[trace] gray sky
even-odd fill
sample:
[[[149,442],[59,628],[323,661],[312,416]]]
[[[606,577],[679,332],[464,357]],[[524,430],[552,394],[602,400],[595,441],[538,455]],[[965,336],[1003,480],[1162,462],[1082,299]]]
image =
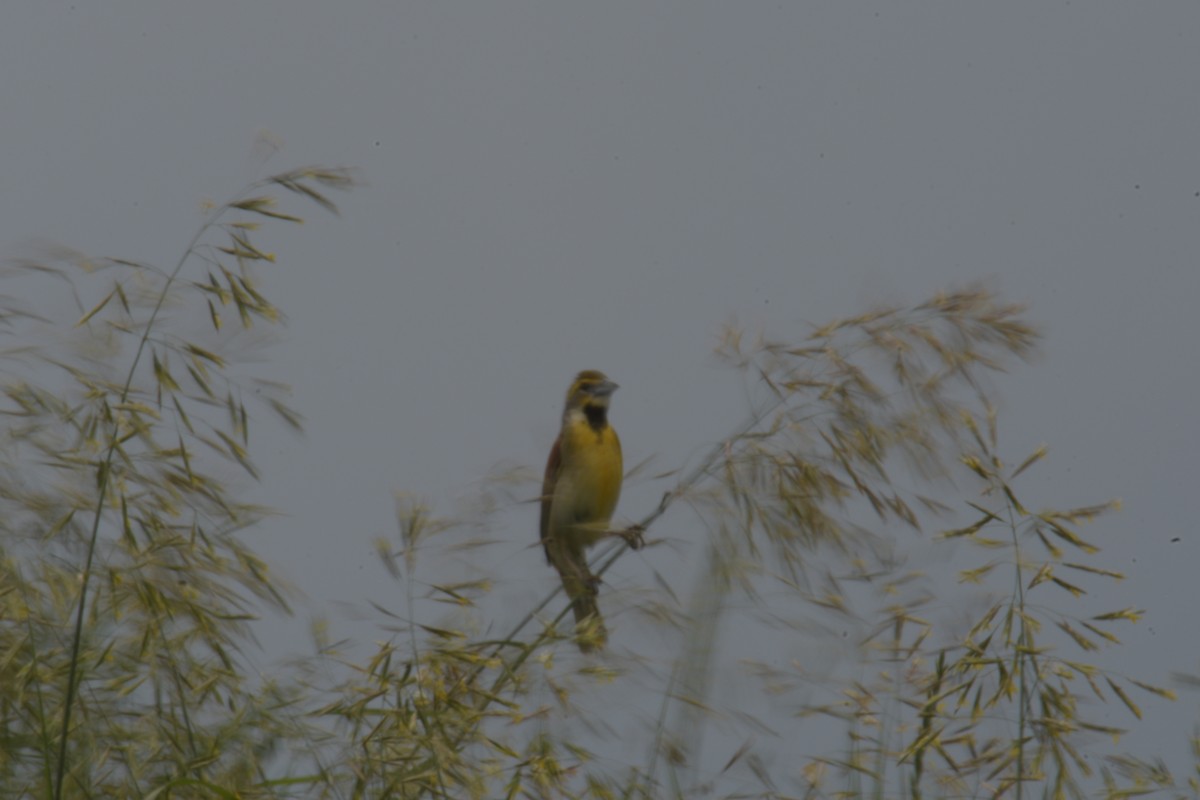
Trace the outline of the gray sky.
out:
[[[264,129],[285,143],[265,172],[313,163],[354,166],[368,185],[342,199],[343,216],[263,235],[283,264],[269,273],[268,295],[289,314],[287,338],[270,356],[271,375],[292,384],[309,433],[299,441],[259,426],[255,455],[266,477],[260,497],[288,513],[261,533],[261,549],[311,595],[304,612],[338,616],[370,599],[398,607],[403,598],[373,556],[372,539],[395,532],[391,493],[401,488],[448,502],[499,462],[540,466],[554,434],[565,384],[579,368],[602,368],[622,385],[612,412],[631,464],[654,453],[662,470],[680,464],[735,427],[746,413],[741,384],[709,356],[720,324],[730,319],[786,337],[880,301],[918,302],[937,290],[982,279],[1010,300],[1028,302],[1047,335],[1042,359],[1000,381],[1002,446],[1014,462],[1045,440],[1052,454],[1027,490],[1033,504],[1079,505],[1121,496],[1125,510],[1089,529],[1110,567],[1130,574],[1096,603],[1150,612],[1106,663],[1150,682],[1200,667],[1193,498],[1199,442],[1195,305],[1200,296],[1199,5],[1193,3],[557,4],[28,2],[6,8],[0,38],[0,253],[19,254],[31,238],[56,240],[90,253],[172,264],[198,223],[203,198],[225,199],[265,171],[250,152]],[[508,515],[496,564],[514,579],[504,598],[524,609],[556,580],[533,548],[535,509],[526,505]],[[1186,739],[1197,716],[1194,694],[1173,705],[1146,702],[1155,730],[1128,741],[1186,771]],[[638,585],[653,568],[687,582],[678,554],[660,548],[617,567],[616,590]],[[660,483],[629,487],[620,512],[638,518],[658,501]],[[687,541],[688,521],[682,513],[654,532]],[[267,642],[272,649],[303,651],[304,641]],[[370,636],[378,618],[342,629]]]

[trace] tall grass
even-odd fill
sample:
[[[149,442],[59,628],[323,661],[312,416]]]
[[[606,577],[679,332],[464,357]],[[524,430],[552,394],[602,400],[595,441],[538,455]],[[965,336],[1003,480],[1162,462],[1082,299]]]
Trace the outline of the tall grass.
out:
[[[64,251],[16,264],[10,277],[60,276],[78,301],[91,294],[94,300],[68,327],[15,307],[7,319],[21,346],[8,351],[8,373],[22,375],[5,386],[3,600],[3,749],[0,776],[11,795],[137,797],[176,786],[203,786],[244,793],[256,784],[281,732],[276,708],[290,702],[289,690],[259,680],[241,652],[249,637],[247,624],[262,605],[287,609],[284,593],[265,563],[243,543],[239,533],[262,518],[263,510],[238,500],[220,461],[257,475],[248,450],[254,402],[296,427],[300,417],[284,403],[278,386],[231,375],[229,329],[278,323],[280,314],[261,292],[259,268],[276,260],[254,242],[261,221],[301,222],[278,208],[272,191],[290,193],[334,210],[323,190],[347,188],[352,181],[344,170],[306,169],[274,176],[210,212],[170,269],[118,259],[86,259]],[[196,329],[197,307],[208,331]]]
[[[755,399],[745,420],[728,432],[704,432],[709,446],[692,466],[658,474],[663,499],[642,515],[654,585],[626,592],[604,585],[599,602],[618,605],[616,643],[602,656],[580,657],[570,645],[569,607],[558,589],[506,616],[486,557],[469,580],[427,580],[428,566],[444,552],[468,558],[479,526],[499,525],[494,515],[464,526],[401,494],[396,541],[379,542],[380,560],[401,585],[406,611],[379,610],[390,635],[365,657],[343,655],[327,629],[317,628],[318,654],[291,669],[260,672],[245,651],[252,621],[266,609],[288,610],[290,591],[242,537],[267,511],[240,500],[243,481],[257,477],[249,428],[264,410],[299,428],[279,386],[236,368],[245,330],[280,321],[262,280],[275,258],[258,244],[260,224],[301,221],[277,202],[282,194],[335,211],[327,192],[353,183],[342,170],[304,169],[271,177],[211,210],[171,268],[68,253],[15,265],[14,281],[58,279],[79,307],[67,325],[11,299],[0,316],[8,340],[0,498],[0,795],[16,797],[930,797],[1123,796],[1155,790],[1190,791],[1163,764],[1102,747],[1123,730],[1084,712],[1087,700],[1118,705],[1134,722],[1145,714],[1142,697],[1171,698],[1171,691],[1137,677],[1105,672],[1092,657],[1142,615],[1137,609],[1086,606],[1085,593],[1119,577],[1081,526],[1116,507],[1110,502],[1034,512],[1021,501],[1022,481],[1046,468],[1044,447],[1008,465],[1003,457],[991,384],[1035,350],[1039,336],[1020,309],[979,288],[945,293],[913,306],[881,308],[824,325],[794,340],[755,339],[729,328],[718,351]],[[481,488],[478,507],[525,514],[538,490],[528,471],[517,470]],[[595,573],[605,575],[627,555],[623,542],[596,556]],[[424,598],[449,610],[438,618],[411,617]],[[914,560],[934,553],[942,570],[933,575]],[[664,565],[681,557],[694,566],[690,577]]]

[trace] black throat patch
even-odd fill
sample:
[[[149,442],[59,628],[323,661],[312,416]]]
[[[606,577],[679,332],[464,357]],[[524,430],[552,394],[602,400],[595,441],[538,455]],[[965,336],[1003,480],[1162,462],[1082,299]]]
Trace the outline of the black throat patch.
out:
[[[583,408],[584,414],[590,427],[598,433],[604,429],[607,425],[607,409],[602,406],[596,406],[588,405]]]

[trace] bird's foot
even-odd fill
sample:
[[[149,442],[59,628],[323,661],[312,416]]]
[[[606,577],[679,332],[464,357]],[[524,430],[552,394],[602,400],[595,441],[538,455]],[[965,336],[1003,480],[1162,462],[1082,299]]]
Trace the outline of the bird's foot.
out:
[[[642,548],[645,544],[644,539],[645,528],[641,525],[635,524],[623,530],[613,532],[618,536],[625,540],[631,549],[638,550]]]

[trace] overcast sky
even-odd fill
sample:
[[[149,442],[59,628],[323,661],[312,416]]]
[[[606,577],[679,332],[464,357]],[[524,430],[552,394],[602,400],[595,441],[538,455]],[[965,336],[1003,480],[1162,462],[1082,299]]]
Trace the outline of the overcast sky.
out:
[[[1149,611],[1111,665],[1150,682],[1200,668],[1195,510],[1200,269],[1200,5],[1194,2],[816,3],[607,3],[42,2],[10,3],[0,25],[0,255],[25,253],[31,240],[54,240],[88,252],[172,264],[198,224],[203,199],[224,199],[261,174],[310,163],[355,167],[367,185],[343,198],[341,219],[312,213],[305,228],[268,230],[261,239],[280,255],[265,291],[289,316],[288,332],[263,369],[294,387],[293,401],[309,420],[302,440],[264,429],[254,451],[265,478],[258,496],[287,513],[256,535],[263,553],[310,594],[302,612],[341,618],[370,600],[399,606],[403,599],[374,556],[372,540],[394,534],[393,491],[412,491],[449,504],[500,462],[540,466],[557,429],[562,393],[576,370],[600,368],[621,384],[612,413],[630,464],[653,454],[660,469],[679,465],[737,426],[747,413],[741,384],[710,357],[720,325],[730,319],[784,338],[878,302],[919,302],[937,290],[981,281],[1030,310],[1047,335],[1042,358],[999,381],[1002,445],[1013,462],[1044,440],[1052,452],[1029,491],[1034,500],[1068,507],[1120,496],[1125,509],[1087,531],[1104,548],[1105,564],[1130,576],[1097,602]],[[524,505],[493,536],[512,543],[496,555],[513,608],[527,608],[557,580],[534,548],[536,508]],[[1184,774],[1197,697],[1186,694],[1174,705],[1148,703],[1155,730],[1140,742]],[[658,571],[683,578],[677,553],[660,548],[617,567],[617,589]],[[631,519],[651,510],[664,486],[646,483],[628,489],[619,512]],[[265,168],[253,152],[263,130],[283,144]],[[683,514],[655,534],[687,539]],[[266,642],[273,651],[304,652],[304,640]]]

